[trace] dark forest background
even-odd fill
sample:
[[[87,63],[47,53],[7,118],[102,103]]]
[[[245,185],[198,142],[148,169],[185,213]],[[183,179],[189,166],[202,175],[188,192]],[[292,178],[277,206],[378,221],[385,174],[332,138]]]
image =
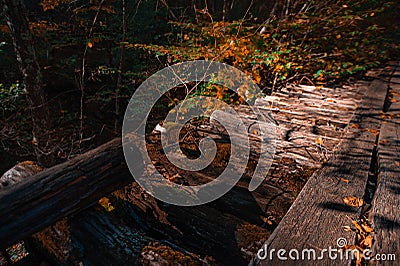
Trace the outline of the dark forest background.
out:
[[[252,77],[266,94],[282,89],[289,83],[305,84],[319,86],[335,86],[348,79],[360,77],[367,70],[399,57],[399,4],[395,1],[356,0],[330,1],[277,0],[273,1],[249,0],[238,1],[233,0],[213,1],[204,0],[178,1],[156,0],[48,0],[38,1],[2,0],[2,15],[0,19],[0,155],[2,172],[23,159],[36,159],[44,165],[49,166],[68,159],[119,135],[124,109],[133,92],[150,75],[170,64],[187,60],[202,59],[224,62],[237,67]],[[238,98],[216,88],[204,86],[195,93],[218,97],[230,103],[238,103]],[[10,6],[18,7],[21,12],[13,12]],[[166,110],[173,102],[163,104]]]

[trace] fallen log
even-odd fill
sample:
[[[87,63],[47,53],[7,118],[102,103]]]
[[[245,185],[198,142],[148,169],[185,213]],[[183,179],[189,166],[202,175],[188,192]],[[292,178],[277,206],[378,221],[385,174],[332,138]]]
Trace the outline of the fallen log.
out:
[[[277,153],[281,156],[274,161],[267,179],[257,190],[250,193],[247,188],[251,176],[246,175],[233,189],[218,201],[202,206],[187,208],[178,207],[158,202],[142,190],[133,180],[124,163],[120,139],[114,140],[94,150],[79,156],[70,161],[46,170],[23,181],[14,187],[6,188],[0,192],[0,215],[5,218],[0,221],[0,245],[5,246],[53,224],[61,218],[69,216],[83,210],[87,210],[71,218],[76,221],[70,234],[85,236],[79,240],[93,258],[97,255],[90,247],[93,243],[100,243],[105,247],[112,246],[117,248],[113,250],[122,259],[124,255],[124,246],[125,240],[121,242],[125,234],[112,234],[123,228],[128,231],[126,243],[130,243],[129,236],[136,235],[135,229],[129,226],[129,221],[135,220],[137,215],[148,230],[154,232],[153,237],[173,240],[175,244],[189,249],[194,252],[206,255],[210,254],[220,261],[240,262],[253,256],[257,250],[257,246],[264,242],[270,231],[281,218],[289,207],[296,193],[292,183],[297,175],[303,183],[314,170],[296,162],[298,157],[317,157],[319,150],[313,151],[315,139],[319,135],[307,134],[306,148],[300,150],[295,154],[285,148],[297,147],[305,141],[296,141],[296,134],[306,135],[302,128],[298,128],[293,117],[283,112],[277,116],[278,123],[291,122],[280,130],[287,132],[283,136],[289,135],[288,140],[279,139]],[[94,204],[102,196],[122,187],[131,182],[123,194],[124,207],[119,209],[125,218],[113,219],[113,223],[102,223],[107,220],[105,216],[86,209]],[[212,165],[213,171],[205,173],[195,173],[184,177],[186,181],[207,182],[215,177],[217,167]],[[226,144],[226,137],[221,136],[221,132],[205,128],[203,133]],[[176,171],[162,162],[156,162],[168,169],[162,169],[168,178],[180,177],[182,173]],[[256,162],[258,157],[257,144],[255,151],[250,154],[250,163]],[[342,117],[341,122],[345,127],[350,119],[351,111],[346,117]],[[331,143],[325,142],[328,148],[333,148],[339,140],[335,138]],[[303,124],[308,125],[312,122],[310,117],[303,117]],[[338,133],[327,131],[325,138]],[[249,134],[252,139],[259,139],[259,135]],[[239,115],[246,116],[246,106]],[[99,224],[97,231],[89,226]],[[159,144],[153,144],[154,150],[158,149]],[[226,157],[222,152],[216,156]],[[316,127],[324,127],[316,123]],[[305,107],[298,105],[300,109]],[[133,207],[134,212],[129,211]]]
[[[175,261],[179,261],[184,264],[197,265],[209,264],[210,257],[203,259],[198,255],[192,253],[165,240],[158,240],[148,235],[149,227],[141,221],[139,216],[132,206],[120,201],[115,207],[110,203],[109,199],[103,197],[99,202],[100,204],[91,207],[77,214],[64,218],[34,235],[3,251],[0,255],[0,266],[16,262],[29,265],[49,264],[54,265],[79,265],[83,262],[89,262],[94,265],[136,265],[169,264]],[[4,186],[10,187],[44,170],[33,161],[25,161],[17,164],[0,177],[0,191]],[[158,216],[162,211],[158,210],[155,200],[145,201],[141,197],[135,198],[134,206],[146,204],[156,211]],[[137,195],[145,193],[137,184]],[[112,204],[116,203],[116,197],[112,196]],[[116,207],[118,210],[113,211]]]
[[[34,240],[30,241],[29,252],[36,252],[44,255],[45,259],[53,265],[79,265],[83,263],[93,265],[170,265],[176,261],[186,265],[203,265],[207,264],[208,258],[203,259],[198,255],[188,251],[184,248],[180,247],[173,243],[162,239],[157,239],[149,235],[148,227],[140,222],[136,212],[124,202],[119,202],[113,197],[111,197],[112,204],[118,209],[110,212],[103,209],[100,205],[96,205],[78,214],[68,218],[65,218],[33,236]]]
[[[132,181],[123,159],[120,139],[116,139],[100,147],[70,161],[46,170],[38,174],[26,178],[12,186],[7,186],[0,191],[0,213],[3,218],[0,222],[0,233],[1,245],[6,247],[58,221],[63,217],[69,217],[70,224],[69,235],[63,238],[73,242],[85,253],[79,254],[75,251],[68,252],[66,262],[77,262],[84,259],[98,263],[112,260],[115,264],[140,260],[144,255],[139,252],[143,247],[154,253],[159,249],[147,243],[153,239],[169,239],[181,247],[188,247],[193,252],[205,256],[210,254],[220,260],[239,261],[243,262],[242,251],[238,246],[237,238],[241,239],[240,246],[250,247],[254,241],[265,240],[269,230],[262,228],[264,212],[261,207],[288,196],[273,186],[263,185],[268,191],[255,192],[257,201],[247,189],[247,182],[241,182],[232,191],[216,202],[192,208],[182,208],[158,202]],[[116,208],[115,212],[119,217],[110,218],[109,214],[99,212],[90,208],[102,196],[122,187],[127,183],[132,183],[120,192],[119,200],[114,201]],[[40,239],[53,239],[51,250],[66,250],[60,239],[61,229],[46,230]],[[115,257],[109,260],[102,260],[102,256],[97,255],[93,245],[110,250],[104,254]],[[192,177],[196,180],[210,179],[212,175],[197,173]],[[246,234],[250,227],[252,232],[258,232],[256,238],[250,240]],[[200,260],[187,252],[181,251],[195,260]],[[172,175],[173,169],[168,169],[167,175]],[[290,200],[280,200],[285,203]],[[138,244],[133,246],[132,241]],[[159,145],[154,144],[155,149]]]
[[[117,138],[95,149],[76,157],[71,160],[47,169],[24,180],[12,186],[1,188],[0,193],[0,247],[4,248],[54,223],[60,219],[82,210],[92,205],[100,198],[133,181],[133,179],[125,164],[122,149],[121,139]]]

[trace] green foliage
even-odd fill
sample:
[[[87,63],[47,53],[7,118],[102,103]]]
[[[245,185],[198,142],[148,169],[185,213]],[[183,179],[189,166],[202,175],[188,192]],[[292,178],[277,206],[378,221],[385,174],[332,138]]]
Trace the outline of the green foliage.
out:
[[[279,87],[289,80],[293,82],[311,82],[315,84],[323,84],[327,82],[345,78],[378,65],[387,60],[399,51],[398,36],[399,29],[397,25],[391,29],[385,28],[381,22],[399,9],[394,1],[339,1],[320,9],[312,9],[305,13],[301,13],[284,20],[273,20],[263,25],[255,24],[251,20],[227,22],[216,22],[208,20],[193,22],[171,22],[172,32],[166,35],[169,40],[169,45],[139,44],[132,46],[152,51],[157,57],[164,56],[171,62],[177,62],[198,59],[215,60],[228,63],[242,70],[254,78],[257,83],[269,87]]]
[[[18,83],[12,84],[11,86],[7,87],[0,83],[0,97],[1,109],[3,112],[6,111],[14,111],[18,109],[18,105],[20,102],[24,94],[22,86]]]

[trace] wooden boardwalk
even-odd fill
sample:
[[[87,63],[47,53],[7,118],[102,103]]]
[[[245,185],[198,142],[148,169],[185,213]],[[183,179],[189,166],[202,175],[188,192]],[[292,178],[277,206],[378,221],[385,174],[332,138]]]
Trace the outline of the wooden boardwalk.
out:
[[[303,250],[314,250],[318,259],[323,249],[329,248],[338,249],[345,243],[350,246],[356,244],[356,231],[343,229],[360,219],[362,214],[368,213],[375,231],[372,257],[378,253],[393,254],[400,260],[400,165],[399,160],[400,152],[399,148],[400,142],[399,133],[400,111],[399,98],[400,88],[399,81],[400,69],[397,63],[387,67],[379,77],[372,82],[358,107],[342,140],[333,157],[317,172],[310,178],[285,216],[273,233],[261,248],[268,250],[266,258],[262,257],[266,254],[260,252],[262,259],[255,258],[250,265],[297,265],[302,262],[323,265],[351,264],[351,260],[332,260],[327,253],[317,261],[312,262],[308,255],[300,262],[290,258],[288,254],[290,250],[294,249],[300,252],[300,259]],[[362,207],[352,207],[345,204],[343,199],[348,196],[363,199],[366,204]],[[287,253],[280,255],[288,260],[278,259],[276,252],[283,248]],[[298,258],[294,250],[291,258]],[[372,201],[372,210],[368,210]],[[276,251],[271,256],[270,250]]]
[[[388,118],[382,124],[379,137],[378,147],[379,169],[379,179],[372,206],[370,217],[376,231],[375,244],[373,247],[373,254],[395,254],[398,262],[400,259],[400,70],[399,66],[390,78],[389,87],[388,104],[385,108],[385,114]]]
[[[336,247],[336,240],[342,236],[351,245],[357,234],[343,230],[343,226],[349,225],[363,214],[368,214],[375,230],[373,252],[386,253],[398,252],[399,228],[399,117],[399,70],[395,64],[390,66],[374,80],[359,80],[340,87],[330,88],[294,85],[257,101],[255,105],[262,112],[272,112],[277,124],[276,154],[265,180],[257,190],[251,192],[247,190],[252,171],[247,172],[232,190],[215,202],[200,206],[185,208],[165,204],[154,199],[134,182],[108,196],[116,209],[112,212],[105,212],[94,206],[98,198],[132,181],[130,174],[124,163],[120,139],[116,139],[98,148],[62,164],[30,177],[13,186],[5,187],[0,190],[0,231],[0,247],[4,248],[41,230],[36,236],[51,239],[50,253],[76,254],[64,258],[66,264],[88,259],[93,264],[100,263],[119,264],[144,262],[143,248],[160,256],[163,252],[154,247],[149,247],[149,243],[157,243],[182,254],[199,264],[208,263],[202,257],[209,255],[216,259],[217,264],[244,265],[254,257],[265,241],[270,249],[314,248],[319,251],[329,246]],[[160,160],[157,164],[163,166],[162,173],[169,177],[178,177],[186,182],[206,182],[215,177],[215,172],[194,172],[187,176]],[[212,121],[200,127],[193,125],[199,136],[210,136],[221,146],[226,145],[228,136]],[[252,125],[257,119],[246,106],[236,106],[237,110],[247,125]],[[362,208],[350,208],[342,202],[345,196],[362,198],[368,203]],[[154,153],[160,152],[159,133],[150,136],[155,144],[148,145]],[[253,145],[249,161],[257,163],[258,152],[257,145]],[[250,264],[280,264],[276,259],[272,261],[253,259]],[[262,141],[261,137],[248,130],[252,144]],[[144,166],[143,175],[151,175]],[[322,264],[338,264],[321,260]],[[222,152],[219,159],[228,159]],[[101,250],[93,249],[94,244]],[[68,217],[55,225],[63,217]],[[148,263],[158,263],[149,259]]]

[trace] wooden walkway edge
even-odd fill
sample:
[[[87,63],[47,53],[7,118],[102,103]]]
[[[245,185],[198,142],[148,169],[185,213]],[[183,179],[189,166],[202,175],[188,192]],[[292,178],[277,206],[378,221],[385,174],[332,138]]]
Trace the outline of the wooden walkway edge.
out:
[[[355,243],[356,234],[352,231],[347,232],[342,227],[351,225],[351,221],[359,218],[361,210],[345,205],[342,198],[349,196],[364,198],[374,149],[377,143],[382,122],[382,113],[387,97],[389,79],[399,64],[392,64],[384,70],[379,79],[372,81],[353,117],[344,138],[332,158],[308,180],[305,186],[283,219],[273,233],[261,248],[265,251],[260,253],[261,259],[257,257],[251,261],[249,265],[297,265],[300,261],[292,260],[288,255],[290,250],[295,249],[299,251],[301,260],[302,251],[306,249],[315,251],[316,258],[323,257],[311,263],[321,265],[328,265],[347,264],[352,261],[340,261],[330,259],[327,253],[321,257],[322,249],[339,249],[337,242],[340,239],[350,245]],[[383,227],[388,224],[377,220],[383,215],[381,211],[394,215],[396,211],[397,217],[392,216],[391,219],[395,219],[396,231],[399,231],[398,213],[399,205],[399,168],[395,169],[383,170],[377,193],[379,195],[375,200],[376,207],[374,222]],[[391,165],[392,155],[399,156],[399,139],[398,124],[384,124],[383,129],[392,139],[387,149],[381,149],[381,167]],[[388,241],[397,242],[387,248],[398,248],[390,253],[398,252],[399,235],[395,235],[392,224],[386,230],[389,235],[396,238],[385,236],[386,232],[381,231],[381,244],[386,245]],[[389,195],[391,202],[397,202],[397,206],[381,206],[386,200],[379,198],[384,195]],[[283,248],[287,253],[281,254],[286,260],[278,259],[276,252]],[[311,259],[304,261],[310,263],[315,254],[311,254]],[[398,105],[392,105],[396,110],[398,114]],[[390,128],[385,127],[396,127],[397,132]],[[387,194],[388,189],[392,190],[392,194]],[[383,238],[389,238],[383,242]],[[275,253],[270,254],[274,249]]]
[[[375,241],[373,248],[373,254],[379,254],[379,258],[375,258],[377,263],[382,262],[381,264],[394,263],[393,259],[400,260],[400,96],[400,69],[399,66],[390,81],[389,101],[390,105],[387,109],[386,115],[389,119],[383,123],[380,131],[378,147],[379,170],[380,170],[378,185],[375,193],[375,197],[372,203],[372,209],[370,215],[370,221],[372,221],[376,232]]]

